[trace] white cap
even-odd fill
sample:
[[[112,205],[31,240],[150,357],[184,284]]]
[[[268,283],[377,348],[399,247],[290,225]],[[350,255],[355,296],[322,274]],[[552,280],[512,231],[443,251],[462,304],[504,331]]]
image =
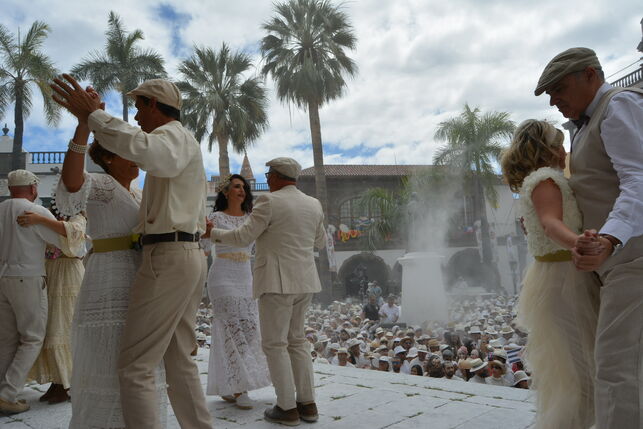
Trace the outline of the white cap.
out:
[[[128,92],[127,95],[134,98],[137,96],[143,96],[149,98],[155,98],[160,103],[173,107],[178,110],[181,110],[182,102],[181,94],[177,86],[173,83],[164,79],[152,79],[144,82],[136,88]]]
[[[285,176],[292,179],[297,179],[302,169],[300,164],[295,160],[291,158],[287,157],[280,157],[269,161],[264,165],[271,167],[272,169]]]
[[[526,373],[525,371],[519,370],[514,373],[514,386],[520,382],[521,381],[526,380],[530,380],[530,378]]]
[[[36,175],[29,171],[21,169],[16,170],[12,171],[8,174],[8,187],[17,186],[22,186],[37,185],[40,181]]]
[[[406,349],[405,349],[401,346],[396,346],[394,350],[394,354],[397,355],[399,353],[406,353]]]
[[[414,347],[411,347],[408,352],[407,355],[407,357],[417,357],[418,353],[418,349]]]

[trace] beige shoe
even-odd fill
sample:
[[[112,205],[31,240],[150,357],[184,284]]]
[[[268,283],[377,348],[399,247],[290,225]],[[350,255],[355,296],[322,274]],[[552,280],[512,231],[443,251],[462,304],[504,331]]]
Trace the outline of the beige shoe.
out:
[[[10,402],[0,398],[0,412],[7,415],[12,414],[16,414],[24,412],[30,409],[30,406],[24,400],[20,400],[16,402]]]
[[[252,402],[249,397],[246,391],[236,398],[236,407],[243,410],[249,410],[253,408]]]

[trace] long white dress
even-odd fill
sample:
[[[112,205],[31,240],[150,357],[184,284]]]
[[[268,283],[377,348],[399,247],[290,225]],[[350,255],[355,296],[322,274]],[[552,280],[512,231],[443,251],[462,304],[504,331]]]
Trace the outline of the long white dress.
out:
[[[207,283],[208,294],[211,301],[213,314],[211,334],[211,343],[207,387],[207,395],[228,395],[258,389],[271,384],[265,356],[261,350],[257,303],[252,297],[252,275],[249,257],[251,253],[252,245],[245,248],[237,248],[216,243],[213,263],[209,271]],[[247,216],[231,216],[221,212],[214,212],[209,217],[214,220],[217,228],[232,230],[242,225]],[[238,258],[241,254],[248,257]]]
[[[518,323],[529,332],[524,359],[532,373],[532,381],[537,393],[537,412],[536,429],[564,428],[569,429],[588,429],[594,422],[593,380],[594,370],[593,353],[598,307],[597,292],[590,287],[591,282],[584,280],[591,274],[576,270],[571,261],[553,262],[543,262],[536,260],[529,268],[524,279],[518,305]],[[532,172],[524,181],[520,195],[522,213],[526,230],[529,250],[534,257],[550,254],[564,249],[546,236],[536,214],[531,198],[534,188],[543,181],[551,178],[561,190],[563,201],[563,221],[572,231],[581,232],[582,219],[572,191],[560,170],[545,167]]]
[[[117,361],[120,348],[120,341],[128,307],[130,288],[140,262],[140,253],[133,249],[100,253],[91,253],[86,260],[85,276],[78,297],[72,325],[72,350],[73,366],[71,384],[72,412],[71,429],[124,428],[117,371]],[[56,191],[56,203],[60,212],[64,215],[84,210],[87,214],[87,232],[91,239],[115,238],[129,235],[137,222],[142,192],[132,186],[130,193],[112,177],[106,174],[85,173],[85,180],[81,189],[74,193],[68,192],[61,180]],[[162,425],[166,426],[168,405],[164,369],[160,366],[156,373],[156,384],[158,391],[158,402]]]

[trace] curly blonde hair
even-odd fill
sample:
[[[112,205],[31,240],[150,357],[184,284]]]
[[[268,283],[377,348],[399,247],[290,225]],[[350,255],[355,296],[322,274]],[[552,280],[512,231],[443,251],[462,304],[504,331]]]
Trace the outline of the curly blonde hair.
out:
[[[559,149],[563,145],[564,135],[562,131],[545,121],[530,119],[521,123],[516,130],[510,146],[503,151],[500,162],[504,178],[513,192],[519,192],[525,177],[538,168],[552,165],[554,161],[559,159]]]

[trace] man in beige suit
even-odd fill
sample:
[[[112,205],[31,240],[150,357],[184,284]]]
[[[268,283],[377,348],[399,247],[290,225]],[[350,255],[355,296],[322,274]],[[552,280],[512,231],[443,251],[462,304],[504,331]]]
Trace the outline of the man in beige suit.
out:
[[[596,285],[579,284],[578,287],[600,287],[600,305],[595,348],[596,372],[595,395],[596,429],[643,429],[643,191],[643,90],[632,88],[614,88],[605,82],[601,66],[593,50],[585,48],[571,48],[553,58],[542,73],[535,92],[537,96],[545,91],[550,97],[550,105],[555,105],[564,116],[576,123],[577,129],[572,139],[570,159],[570,183],[583,216],[584,237],[580,237],[576,248],[572,252],[577,269],[595,272]],[[605,250],[599,255],[584,255],[576,249],[582,248],[583,241],[599,240]]]
[[[294,186],[302,167],[292,158],[276,158],[266,163],[270,168],[266,176],[271,194],[259,196],[249,218],[240,228],[233,230],[211,229],[212,242],[244,247],[256,240],[256,257],[254,267],[253,294],[259,301],[259,314],[263,348],[277,397],[277,405],[265,411],[264,415],[266,420],[293,426],[300,424],[300,418],[309,422],[316,421],[318,417],[314,395],[314,380],[310,350],[304,334],[304,316],[314,293],[319,292],[321,287],[314,258],[314,247],[324,248],[326,238],[321,205],[319,201],[302,193]]]

